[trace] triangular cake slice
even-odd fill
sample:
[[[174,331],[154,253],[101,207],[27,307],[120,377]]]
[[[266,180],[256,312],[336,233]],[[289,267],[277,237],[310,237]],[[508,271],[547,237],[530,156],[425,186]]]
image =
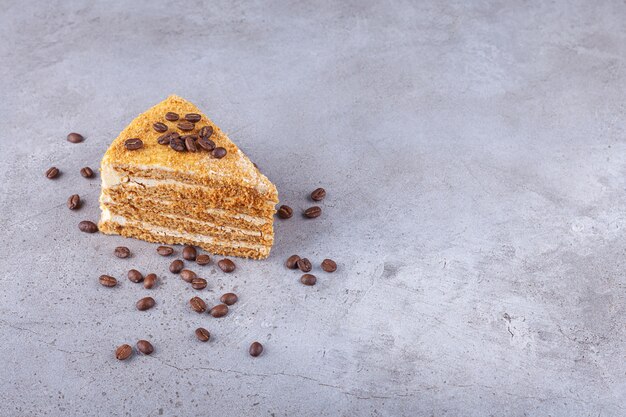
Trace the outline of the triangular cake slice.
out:
[[[158,243],[195,245],[216,254],[254,258],[267,258],[273,242],[273,217],[278,199],[276,188],[226,135],[194,105],[178,96],[172,95],[134,119],[113,142],[103,157],[101,164],[102,189],[100,199],[102,214],[98,228],[104,233],[121,235]]]

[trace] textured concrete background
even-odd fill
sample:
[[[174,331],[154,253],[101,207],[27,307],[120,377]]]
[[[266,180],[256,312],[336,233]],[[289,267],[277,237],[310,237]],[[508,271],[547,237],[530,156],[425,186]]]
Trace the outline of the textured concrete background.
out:
[[[132,1],[99,3],[74,1],[2,2],[0,17],[0,132],[2,151],[0,158],[0,415],[5,416],[156,415],[363,416],[622,416],[626,414],[625,179],[626,6],[623,2],[413,1],[242,2],[229,0],[221,3]],[[98,217],[99,178],[89,181],[77,175],[82,165],[96,167],[108,144],[133,117],[172,92],[190,99],[223,127],[277,185],[282,201],[298,209],[307,207],[306,193],[320,185],[329,190],[322,218],[309,222],[297,217],[276,224],[277,242],[268,261],[238,261],[238,272],[228,276],[207,265],[202,271],[211,284],[204,297],[213,301],[225,290],[235,290],[242,299],[227,318],[216,320],[190,312],[186,304],[193,291],[167,272],[168,261],[155,255],[155,244],[78,232],[77,222]],[[325,256],[337,259],[340,270],[332,275],[318,271],[319,284],[311,289],[298,284],[298,274],[281,265],[294,252],[320,262]],[[121,278],[130,267],[159,274],[163,284],[150,292],[123,279],[119,289],[98,286],[97,277],[105,272]],[[112,357],[115,346],[141,338],[153,340],[156,354],[122,363]],[[136,312],[134,302],[149,293],[157,299],[156,309]],[[192,331],[203,324],[215,337],[208,345],[196,342]],[[69,212],[64,202],[74,192],[87,201],[81,211]],[[255,339],[267,346],[262,358],[249,358],[246,347]],[[125,261],[112,257],[114,246],[127,244],[136,256]],[[87,140],[76,146],[64,140],[70,130],[85,133]],[[54,164],[64,172],[56,182],[45,179],[43,172]]]

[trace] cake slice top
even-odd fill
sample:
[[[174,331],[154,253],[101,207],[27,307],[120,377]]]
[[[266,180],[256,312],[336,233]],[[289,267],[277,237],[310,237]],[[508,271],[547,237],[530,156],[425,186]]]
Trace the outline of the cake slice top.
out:
[[[249,159],[228,137],[224,132],[207,117],[192,103],[176,95],[172,95],[138,116],[128,125],[112,143],[102,159],[101,170],[125,169],[147,173],[157,172],[162,176],[164,172],[168,177],[176,178],[177,174],[182,178],[192,178],[199,183],[220,186],[237,186],[256,189],[259,193],[265,195],[269,200],[278,201],[276,188],[255,166]],[[182,137],[186,135],[198,135],[201,128],[209,125],[214,130],[209,138],[216,146],[226,149],[226,156],[217,158],[209,151],[199,146],[197,152],[177,151],[167,144],[159,144],[158,138],[170,132],[176,132]],[[184,131],[179,128],[179,124],[184,122],[187,114],[199,115],[200,120],[195,122],[193,130]],[[134,138],[140,139],[144,144],[141,148],[133,150],[126,149],[125,141]],[[179,120],[171,121],[165,118],[166,113],[174,113],[179,116]],[[162,123],[159,127],[162,131],[166,126],[168,131],[160,132],[155,129],[155,123]]]

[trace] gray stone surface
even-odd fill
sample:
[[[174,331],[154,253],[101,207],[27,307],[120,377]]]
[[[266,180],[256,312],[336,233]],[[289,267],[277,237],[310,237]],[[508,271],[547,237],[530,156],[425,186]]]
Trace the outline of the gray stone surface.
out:
[[[155,415],[362,416],[622,416],[626,414],[625,275],[626,146],[624,139],[626,67],[626,6],[620,1],[489,2],[473,1],[199,2],[83,2],[73,1],[3,2],[0,17],[0,139],[0,415],[5,416]],[[78,221],[98,218],[99,179],[85,180],[77,173],[82,166],[96,167],[108,144],[134,116],[172,92],[192,100],[226,130],[276,184],[283,202],[299,210],[307,206],[306,193],[320,185],[329,190],[322,217],[311,222],[296,217],[276,224],[276,244],[268,261],[238,261],[238,272],[227,276],[209,265],[201,270],[211,284],[204,296],[211,301],[231,289],[242,299],[227,318],[217,320],[191,313],[185,304],[194,292],[166,271],[168,262],[155,254],[155,244],[78,232]],[[317,263],[329,255],[340,263],[334,276],[316,270],[320,283],[311,289],[298,284],[298,274],[281,266],[292,252],[306,255]],[[113,290],[98,286],[97,277],[104,272],[122,278],[130,267],[158,273],[163,282],[151,292],[124,280]],[[114,346],[141,338],[153,340],[156,354],[122,363],[113,359]],[[157,299],[156,309],[136,312],[134,302],[149,292]],[[192,331],[203,324],[215,337],[208,345],[196,342]],[[70,213],[64,202],[74,192],[86,200],[82,210]],[[256,360],[245,353],[252,340],[264,342],[267,351]],[[131,247],[134,258],[118,261],[111,253],[120,243]],[[64,140],[70,130],[85,133],[87,140],[76,146]],[[54,164],[64,173],[56,182],[44,179],[43,172]]]

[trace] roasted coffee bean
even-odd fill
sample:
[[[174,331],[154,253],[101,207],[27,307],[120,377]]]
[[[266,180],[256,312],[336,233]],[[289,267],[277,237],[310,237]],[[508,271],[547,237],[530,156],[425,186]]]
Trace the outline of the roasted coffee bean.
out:
[[[179,119],[179,115],[176,113],[172,112],[167,112],[165,115],[165,119],[168,121],[172,121],[170,122],[176,121]]]
[[[168,129],[167,125],[163,124],[165,123],[158,122],[153,124],[153,129],[158,132],[161,133],[163,133],[167,131]]]
[[[150,342],[146,340],[139,340],[136,345],[137,349],[137,350],[146,355],[151,355],[154,351],[153,345]]]
[[[215,318],[219,318],[224,316],[228,314],[228,306],[224,304],[218,304],[210,309],[209,314]]]
[[[183,269],[180,273],[181,279],[189,283],[192,283],[193,280],[197,278],[197,274],[196,273],[192,271],[187,269]]]
[[[143,283],[145,289],[152,289],[156,283],[157,277],[157,275],[153,273],[151,273],[147,275],[146,276]]]
[[[297,261],[297,267],[303,272],[310,272],[312,269],[312,265],[310,261],[306,258],[301,258],[301,259]]]
[[[254,341],[250,346],[249,350],[249,354],[254,357],[257,357],[262,354],[263,350],[263,346],[261,343]]]
[[[218,159],[220,159],[227,155],[227,151],[225,148],[221,147],[216,147],[212,152],[212,156]]]
[[[209,341],[210,337],[210,335],[209,331],[204,328],[198,328],[195,330],[195,334],[198,340],[205,342]]]
[[[236,294],[232,293],[226,293],[221,296],[220,301],[224,304],[225,304],[229,306],[234,304],[238,301],[238,297]]]
[[[79,227],[80,231],[87,233],[94,233],[98,231],[98,226],[94,223],[90,221],[82,221],[79,223]]]
[[[215,148],[215,144],[212,140],[205,138],[200,137],[197,142],[197,146],[198,145],[202,148],[208,151],[213,151]]]
[[[304,211],[303,213],[304,217],[309,218],[315,218],[320,216],[322,211],[320,207],[316,206],[312,206]]]
[[[176,274],[180,273],[183,269],[184,268],[184,264],[182,260],[178,259],[176,259],[170,264],[169,269],[172,273]]]
[[[128,150],[137,150],[143,147],[143,142],[138,138],[130,138],[132,139],[127,139],[124,144],[125,144],[125,148]]]
[[[177,127],[182,131],[192,131],[195,127],[194,123],[189,122],[189,121],[178,122]]]
[[[135,283],[138,283],[143,281],[144,279],[143,275],[138,271],[134,269],[130,269],[132,270],[129,270],[127,275],[129,280]]]
[[[324,188],[318,188],[312,192],[311,195],[310,194],[312,200],[316,201],[320,201],[324,199],[326,195],[326,192]]]
[[[205,279],[201,278],[194,278],[191,283],[192,288],[197,290],[201,290],[207,287],[207,282]]]
[[[172,137],[169,144],[172,149],[178,152],[184,152],[186,149],[185,143],[183,139],[179,137]]]
[[[212,136],[213,132],[213,127],[211,126],[204,126],[200,129],[199,133],[199,137],[204,139],[208,139]]]
[[[157,249],[157,253],[162,256],[169,256],[173,254],[174,250],[173,248],[166,246],[159,246]]]
[[[117,280],[113,277],[106,275],[100,275],[99,280],[100,284],[106,287],[115,287],[117,284]]]
[[[198,313],[202,313],[206,311],[206,303],[201,298],[197,297],[193,297],[190,301],[191,308],[196,312]]]
[[[72,132],[73,133],[68,134],[67,136],[67,140],[72,143],[79,143],[83,141],[84,139],[84,137],[80,134]]]
[[[60,171],[56,167],[52,167],[48,169],[45,174],[48,179],[53,179],[57,177],[59,175]]]
[[[234,271],[236,267],[236,266],[232,260],[226,258],[219,261],[218,260],[218,265],[221,270],[226,273],[230,273]]]
[[[132,348],[129,344],[124,344],[116,348],[116,350],[115,355],[118,360],[125,360],[129,358],[132,354]]]
[[[286,205],[281,205],[278,210],[277,213],[278,217],[282,219],[288,219],[292,217],[293,213],[293,209],[290,207]]]
[[[136,308],[141,311],[144,311],[152,308],[155,304],[155,300],[151,297],[145,297],[136,302]]]
[[[94,175],[94,173],[92,169],[88,167],[82,167],[80,171],[81,176],[82,176],[85,178],[92,178]]]
[[[321,268],[326,272],[330,273],[336,271],[337,267],[337,266],[336,262],[330,259],[324,259],[321,264]]]
[[[194,153],[197,152],[197,148],[195,138],[195,136],[191,135],[185,137],[185,144],[187,151]]]
[[[202,266],[206,265],[210,263],[210,256],[206,254],[201,254],[196,257],[196,262],[197,264]]]
[[[114,250],[114,255],[119,258],[128,258],[131,254],[130,250],[126,247],[120,246],[121,247],[116,247]]]
[[[298,264],[297,263],[301,258],[297,255],[292,255],[286,260],[285,265],[287,268],[292,269],[296,269],[298,268]]]
[[[316,277],[314,275],[310,274],[303,274],[300,280],[302,284],[309,286],[315,285],[316,281]]]
[[[78,194],[74,194],[69,197],[67,201],[67,206],[70,210],[74,210],[80,207],[80,198]]]
[[[186,260],[194,261],[196,259],[197,253],[195,247],[189,245],[185,245],[183,249],[182,254],[183,258]]]
[[[169,145],[172,139],[178,138],[181,136],[176,132],[169,132],[163,135],[162,135],[157,138],[157,142],[162,145]]]
[[[187,121],[192,123],[196,123],[201,120],[201,115],[194,113],[189,113],[184,116]]]

